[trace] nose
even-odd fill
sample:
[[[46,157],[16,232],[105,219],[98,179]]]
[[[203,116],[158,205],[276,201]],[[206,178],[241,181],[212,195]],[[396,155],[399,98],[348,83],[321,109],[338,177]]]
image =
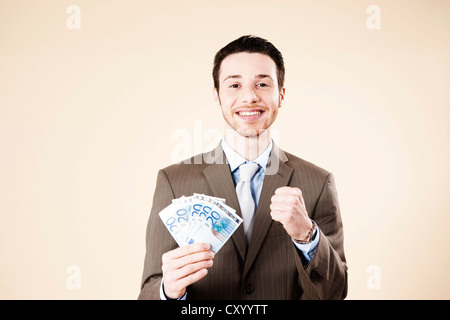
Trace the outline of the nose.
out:
[[[244,104],[253,104],[259,102],[259,97],[254,87],[250,86],[245,86],[242,91],[241,102]]]

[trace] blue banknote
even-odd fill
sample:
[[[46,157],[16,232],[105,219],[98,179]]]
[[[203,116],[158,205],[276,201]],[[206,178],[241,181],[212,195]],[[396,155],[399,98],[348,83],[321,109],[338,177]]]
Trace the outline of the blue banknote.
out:
[[[235,210],[225,204],[225,199],[195,193],[191,196],[183,196],[173,200],[171,204],[159,213],[160,218],[179,246],[196,243],[205,242],[209,243],[213,252],[217,253],[220,249],[228,240],[243,221],[241,217],[237,215]]]

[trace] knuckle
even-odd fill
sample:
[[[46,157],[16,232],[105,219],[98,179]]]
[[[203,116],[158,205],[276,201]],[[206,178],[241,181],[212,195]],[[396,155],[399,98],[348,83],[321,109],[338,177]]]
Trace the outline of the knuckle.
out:
[[[208,267],[212,265],[212,260],[206,260],[208,261],[204,261],[201,266],[203,268]]]
[[[297,203],[297,199],[298,198],[294,197],[290,196],[292,197],[288,197],[286,200],[287,203],[291,205],[293,205]]]
[[[210,252],[204,252],[203,254],[202,252],[202,256],[201,259],[204,260],[210,259]]]

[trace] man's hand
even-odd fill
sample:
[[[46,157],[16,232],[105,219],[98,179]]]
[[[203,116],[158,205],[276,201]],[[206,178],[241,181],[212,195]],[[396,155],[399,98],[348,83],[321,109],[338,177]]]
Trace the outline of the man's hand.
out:
[[[166,296],[172,299],[177,299],[183,296],[186,291],[186,287],[196,282],[204,277],[207,273],[207,269],[213,265],[214,252],[210,251],[210,245],[207,243],[198,243],[180,247],[165,253],[162,257],[163,284]]]
[[[272,219],[281,223],[284,227],[287,233],[293,238],[297,240],[305,240],[313,224],[307,213],[301,191],[299,188],[289,187],[281,187],[277,189],[271,199],[271,204],[270,206]]]

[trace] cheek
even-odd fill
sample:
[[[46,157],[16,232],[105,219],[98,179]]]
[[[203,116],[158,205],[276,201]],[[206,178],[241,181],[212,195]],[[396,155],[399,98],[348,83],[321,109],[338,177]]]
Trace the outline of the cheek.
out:
[[[282,99],[281,98],[280,94],[277,92],[272,91],[272,92],[266,94],[263,98],[264,102],[265,100],[266,105],[273,107],[278,107],[280,104]]]
[[[226,95],[222,94],[221,96],[220,94],[220,102],[221,106],[224,111],[227,110],[231,110],[235,102],[235,100],[230,97]]]

